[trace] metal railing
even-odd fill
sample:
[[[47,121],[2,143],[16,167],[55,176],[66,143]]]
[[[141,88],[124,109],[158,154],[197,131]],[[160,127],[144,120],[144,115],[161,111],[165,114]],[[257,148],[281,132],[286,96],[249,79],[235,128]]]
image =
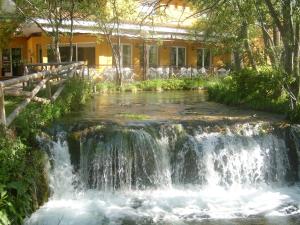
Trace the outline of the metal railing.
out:
[[[148,79],[160,79],[183,78],[192,78],[196,77],[207,76],[214,73],[218,73],[218,71],[214,71],[214,68],[202,68],[190,66],[181,66],[183,67],[164,65],[165,66],[148,67],[145,75],[144,70],[140,65],[130,65],[130,66],[122,68],[123,76],[123,82],[130,82],[139,79],[143,78]],[[103,65],[98,65],[90,69],[89,67],[91,76],[96,76],[100,77],[104,81],[112,81],[116,80],[116,75],[117,73],[116,68],[111,65],[101,64]],[[224,74],[228,72],[225,70]]]

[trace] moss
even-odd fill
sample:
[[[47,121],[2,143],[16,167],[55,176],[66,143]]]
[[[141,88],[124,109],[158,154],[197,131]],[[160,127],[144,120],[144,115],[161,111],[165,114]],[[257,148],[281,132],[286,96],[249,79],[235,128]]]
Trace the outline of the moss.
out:
[[[150,117],[148,115],[140,114],[122,113],[118,114],[117,113],[117,117],[120,117],[128,119],[141,120],[149,119]]]

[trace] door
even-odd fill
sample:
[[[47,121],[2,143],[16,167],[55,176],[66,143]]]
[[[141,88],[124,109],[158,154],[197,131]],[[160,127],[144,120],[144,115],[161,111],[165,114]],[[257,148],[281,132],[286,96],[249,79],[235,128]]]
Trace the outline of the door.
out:
[[[22,76],[23,74],[22,56],[21,48],[13,48],[11,49],[12,59],[12,75],[15,76]]]

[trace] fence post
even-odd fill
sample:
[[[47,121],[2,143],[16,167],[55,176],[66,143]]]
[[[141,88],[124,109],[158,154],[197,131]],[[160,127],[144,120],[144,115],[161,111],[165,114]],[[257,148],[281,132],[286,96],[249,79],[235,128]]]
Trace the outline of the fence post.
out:
[[[6,126],[6,118],[5,109],[4,88],[2,84],[0,84],[0,124],[4,124],[2,125]]]
[[[52,95],[51,88],[51,84],[49,79],[46,83],[46,94],[49,99],[51,99]]]

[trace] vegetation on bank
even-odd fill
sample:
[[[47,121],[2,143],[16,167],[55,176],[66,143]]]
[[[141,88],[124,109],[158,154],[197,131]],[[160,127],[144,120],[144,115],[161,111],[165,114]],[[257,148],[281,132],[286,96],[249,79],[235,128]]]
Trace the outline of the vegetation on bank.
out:
[[[249,68],[248,69],[244,69],[238,72],[232,72],[229,76],[214,82],[207,86],[210,100],[229,105],[238,106],[256,110],[260,110],[275,113],[286,115],[291,122],[300,122],[300,107],[298,106],[293,110],[290,109],[290,104],[289,97],[284,87],[282,74],[279,72],[268,68],[264,68],[257,71]]]
[[[111,82],[103,82],[96,84],[96,88],[98,92],[102,93],[119,92],[126,92],[149,91],[157,91],[180,90],[193,90],[205,87],[220,79],[216,77],[199,77],[197,78],[188,78],[166,79],[159,79],[153,80],[139,81],[131,83],[124,83],[121,87]]]
[[[193,78],[169,79],[162,79],[142,81],[125,84],[121,87],[118,86],[110,82],[104,82],[96,84],[98,92],[103,93],[119,92],[156,91],[181,90],[196,90],[204,88],[208,90],[209,98],[210,100],[233,106],[238,106],[250,109],[259,110],[286,115],[291,122],[300,122],[300,105],[298,105],[292,111],[290,108],[290,97],[286,91],[286,87],[285,82],[288,82],[282,73],[269,67],[261,67],[257,70],[248,68],[238,71],[233,71],[227,76],[223,77],[213,76]]]
[[[91,88],[89,83],[85,81],[77,79],[73,79],[68,81],[62,94],[54,104],[42,105],[38,103],[31,103],[14,122],[10,129],[1,128],[0,131],[0,224],[21,224],[25,216],[29,215],[40,205],[48,199],[48,186],[45,168],[45,154],[39,150],[38,145],[36,141],[36,137],[41,130],[49,125],[54,120],[66,114],[71,111],[76,110],[84,103],[90,95]]]

